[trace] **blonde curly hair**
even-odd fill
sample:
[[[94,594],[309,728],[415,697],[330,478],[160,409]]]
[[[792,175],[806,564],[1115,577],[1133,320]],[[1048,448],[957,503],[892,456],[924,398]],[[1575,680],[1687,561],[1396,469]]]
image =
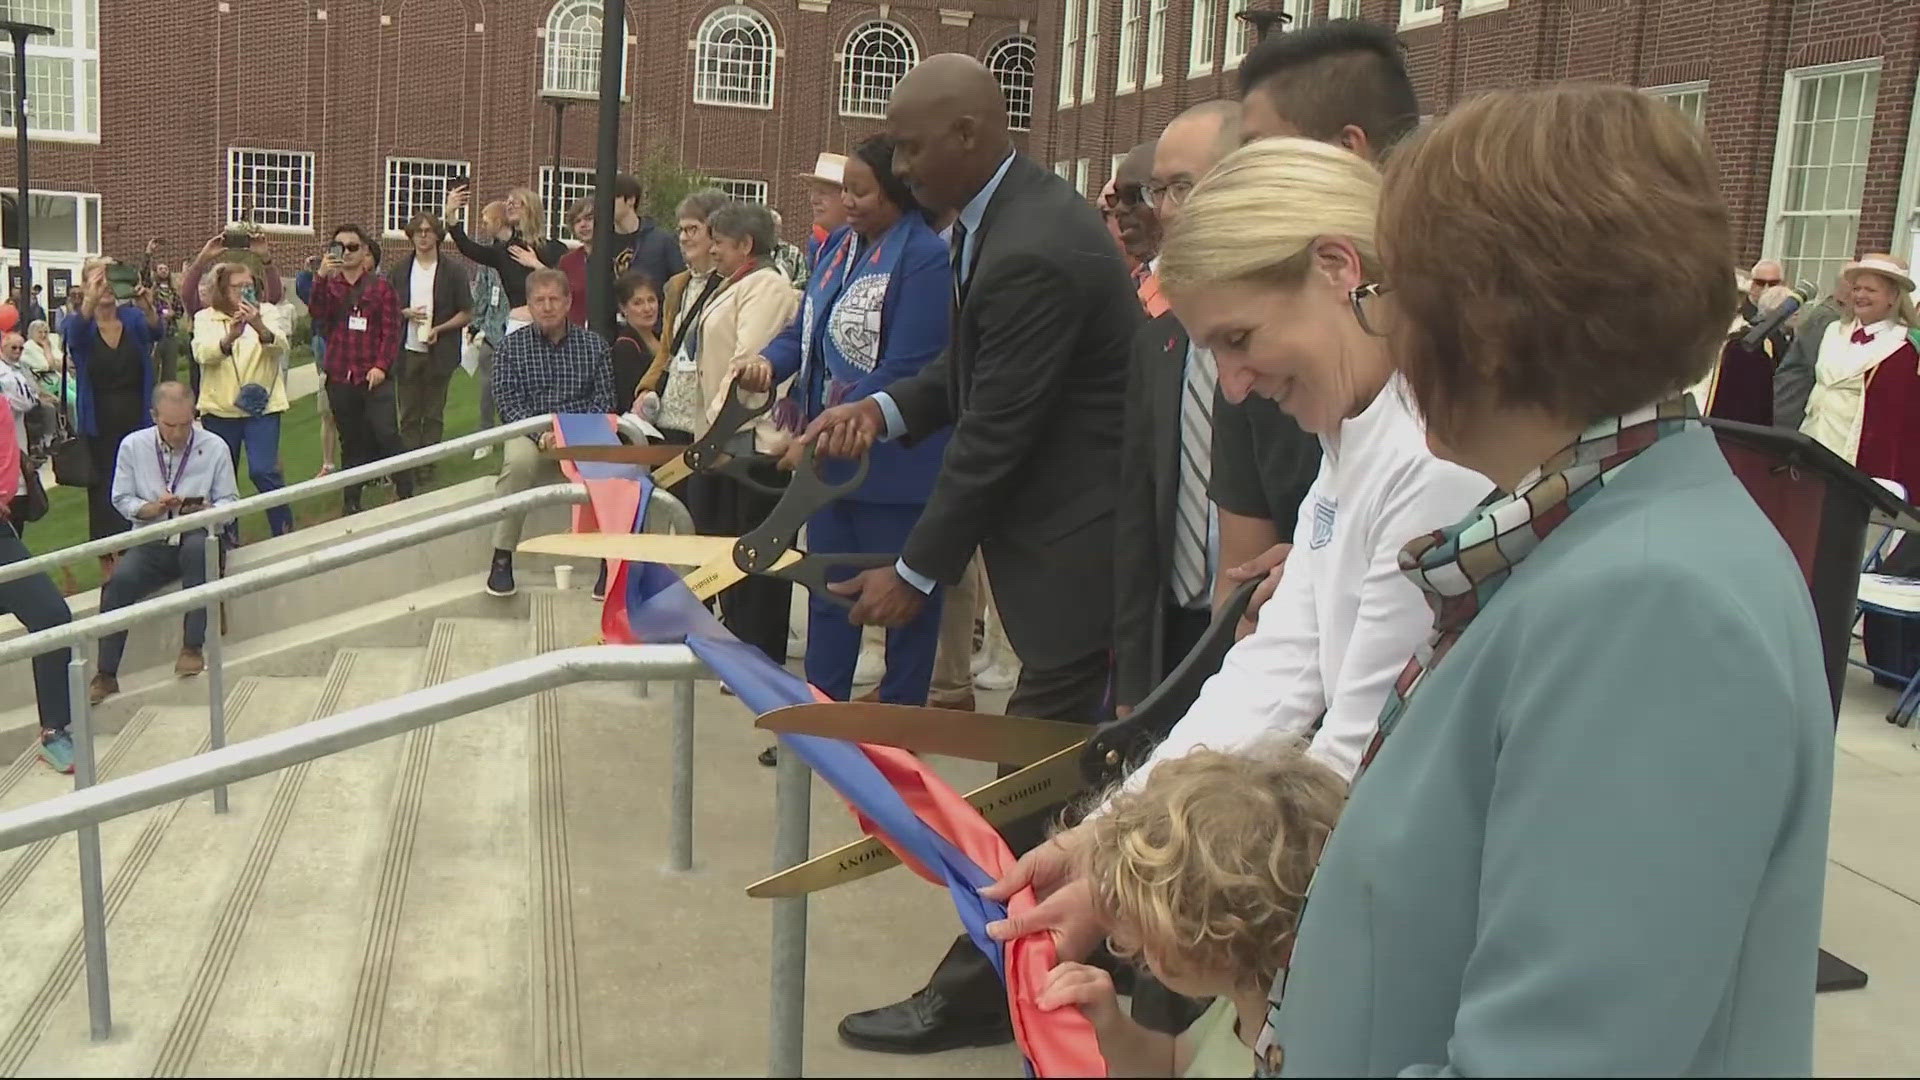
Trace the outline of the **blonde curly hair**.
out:
[[[1118,955],[1141,958],[1182,973],[1230,974],[1241,991],[1263,990],[1271,983],[1288,949],[1317,860],[1345,800],[1346,784],[1335,772],[1307,756],[1300,741],[1290,739],[1231,755],[1203,748],[1155,767],[1138,790],[1117,790],[1102,813],[1087,820],[1088,842],[1078,848],[1096,912],[1111,931],[1110,946]]]

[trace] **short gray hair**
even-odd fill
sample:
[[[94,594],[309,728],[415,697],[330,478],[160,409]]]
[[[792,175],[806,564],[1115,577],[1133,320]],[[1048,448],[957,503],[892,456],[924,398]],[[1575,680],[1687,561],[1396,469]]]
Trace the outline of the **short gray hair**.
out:
[[[778,243],[777,231],[770,209],[760,204],[733,202],[714,212],[708,221],[708,229],[716,238],[723,237],[733,240],[749,240],[752,254],[763,257],[769,255]]]
[[[677,217],[682,220],[697,220],[705,222],[717,211],[731,202],[731,198],[726,192],[714,187],[708,187],[695,190],[683,198],[677,208]]]
[[[172,402],[182,404],[190,407],[194,405],[194,398],[189,388],[179,381],[168,380],[156,384],[153,389],[150,401],[151,408],[157,409],[164,403]]]
[[[571,296],[571,281],[563,270],[551,268],[541,268],[529,274],[526,283],[526,295],[530,298],[537,287],[557,286],[563,296]]]

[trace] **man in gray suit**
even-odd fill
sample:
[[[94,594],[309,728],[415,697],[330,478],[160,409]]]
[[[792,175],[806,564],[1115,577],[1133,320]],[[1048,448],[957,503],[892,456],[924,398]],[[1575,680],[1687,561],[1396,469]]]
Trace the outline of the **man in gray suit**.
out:
[[[893,166],[929,210],[958,212],[953,232],[955,315],[949,349],[920,372],[865,400],[825,411],[803,437],[831,456],[857,456],[878,439],[922,439],[950,426],[954,430],[931,498],[896,565],[869,571],[834,588],[856,600],[850,617],[858,624],[900,625],[913,617],[935,582],[957,583],[977,547],[982,552],[1009,641],[1024,666],[1008,714],[1091,723],[1105,718],[1112,630],[1115,515],[1127,364],[1132,334],[1143,318],[1124,264],[1095,208],[1066,182],[1012,149],[1003,94],[990,72],[973,58],[950,53],[927,59],[898,84],[888,108],[887,132],[898,143]],[[915,1054],[1010,1039],[1004,993],[985,959],[963,934],[926,988],[904,1002],[846,1018],[841,1037],[863,1048]],[[1039,842],[1045,815],[1003,830],[1017,852]]]

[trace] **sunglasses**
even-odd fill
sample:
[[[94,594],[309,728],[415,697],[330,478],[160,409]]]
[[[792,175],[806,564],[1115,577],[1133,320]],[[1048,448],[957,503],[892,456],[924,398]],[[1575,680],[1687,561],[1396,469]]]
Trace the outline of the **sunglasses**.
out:
[[[358,243],[354,243],[342,242],[341,245],[343,252],[350,253],[355,253],[362,250],[362,244]]]
[[[1756,277],[1750,279],[1751,284],[1765,288],[1779,285],[1783,283],[1781,279],[1773,279]]]

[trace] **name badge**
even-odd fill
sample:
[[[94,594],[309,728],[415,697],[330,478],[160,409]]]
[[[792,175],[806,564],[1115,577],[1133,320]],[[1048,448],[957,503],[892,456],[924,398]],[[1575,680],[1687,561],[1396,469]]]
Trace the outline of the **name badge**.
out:
[[[672,363],[672,371],[677,372],[694,372],[698,370],[696,360],[683,352],[676,355]]]
[[[349,317],[347,323],[349,330],[357,332],[367,332],[369,323],[367,319],[363,316],[355,315]]]

